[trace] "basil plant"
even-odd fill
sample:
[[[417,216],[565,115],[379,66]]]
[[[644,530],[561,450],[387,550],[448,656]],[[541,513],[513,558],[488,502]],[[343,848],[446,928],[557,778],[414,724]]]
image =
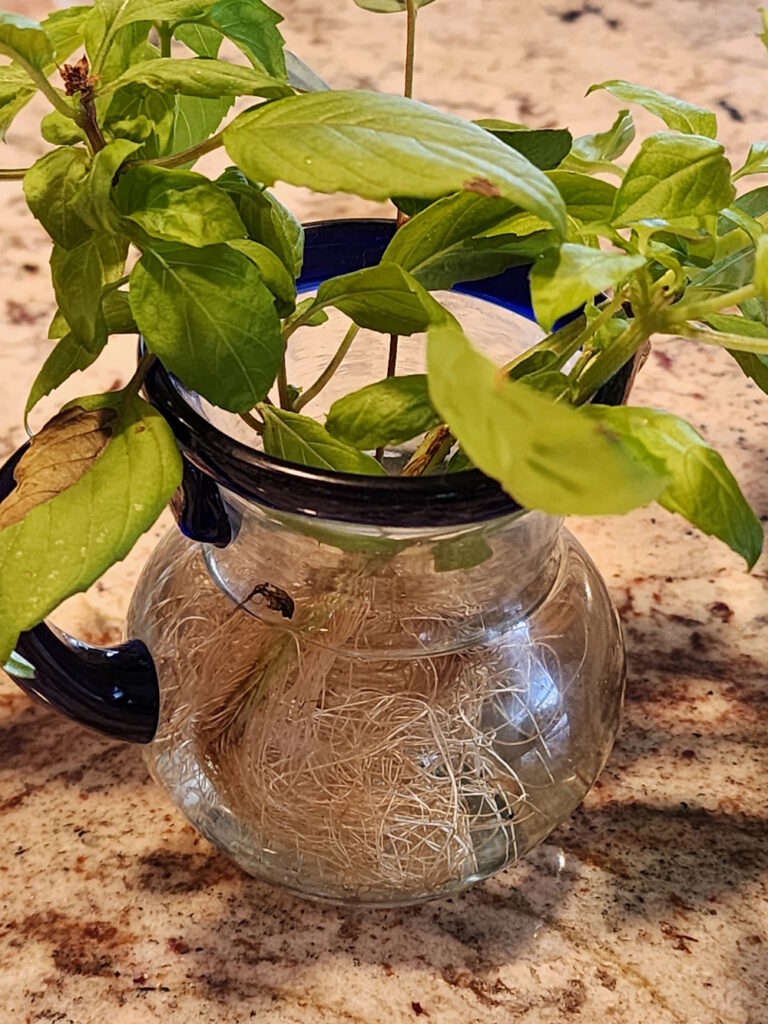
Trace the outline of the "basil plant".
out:
[[[496,120],[470,123],[411,99],[415,11],[433,0],[355,0],[373,13],[407,12],[409,49],[405,96],[332,89],[284,46],[278,14],[260,0],[99,0],[55,12],[40,23],[0,13],[0,134],[38,91],[51,107],[39,126],[49,151],[30,168],[0,170],[0,179],[21,182],[28,206],[52,239],[51,272],[58,308],[48,334],[57,341],[26,398],[26,413],[73,374],[96,361],[114,333],[141,332],[147,351],[125,389],[71,402],[37,434],[15,470],[16,489],[0,507],[0,659],[9,657],[19,632],[36,624],[68,595],[87,588],[149,528],[181,483],[181,461],[169,425],[139,394],[154,358],[207,401],[248,419],[269,455],[347,473],[382,474],[381,448],[424,437],[404,471],[412,475],[480,468],[525,506],[555,514],[614,514],[656,501],[728,544],[752,566],[762,550],[763,530],[722,459],[684,419],[651,408],[605,407],[591,402],[598,389],[657,334],[724,347],[759,387],[768,391],[768,187],[737,194],[733,181],[768,171],[768,142],[756,142],[736,174],[716,136],[716,116],[697,105],[619,80],[599,84],[622,104],[639,105],[659,117],[661,130],[645,139],[627,167],[619,162],[636,135],[628,108],[604,131],[574,140],[566,130],[537,130]],[[303,228],[268,189],[276,182],[398,203],[400,226],[379,265],[326,281],[313,297],[297,303],[296,280],[302,265]],[[501,368],[483,357],[433,292],[498,273],[514,264],[529,264],[533,307],[546,338]],[[427,333],[427,375],[390,375],[336,401],[322,424],[302,412],[343,361],[361,327],[395,336]],[[302,393],[287,376],[285,356],[295,334],[323,321],[330,307],[347,316],[350,326],[326,372]],[[214,181],[193,169],[199,157],[222,147],[232,164]],[[224,39],[236,45],[243,59],[236,63],[218,57]]]

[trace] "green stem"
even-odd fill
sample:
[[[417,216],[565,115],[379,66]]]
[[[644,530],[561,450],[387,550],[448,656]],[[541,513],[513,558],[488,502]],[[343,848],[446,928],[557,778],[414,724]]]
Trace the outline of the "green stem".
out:
[[[294,404],[294,408],[297,413],[316,397],[330,381],[342,362],[359,332],[360,328],[354,322],[349,328],[345,336],[334,355],[324,370],[314,383],[304,391]]]
[[[11,47],[0,43],[0,52],[12,58],[27,74],[33,81],[38,88],[58,111],[68,118],[74,120],[75,113],[72,107],[68,104],[63,96],[58,93],[41,71],[29,62],[19,53]]]
[[[258,420],[249,412],[239,414],[239,418],[244,422],[260,436],[264,433],[264,424]]]
[[[447,425],[442,424],[428,432],[403,469],[401,475],[405,477],[420,476],[425,475],[441,463],[448,454],[455,443],[455,439]]]
[[[417,11],[416,0],[406,0],[407,4],[407,32],[405,74],[404,96],[412,99],[413,91],[415,56],[415,42]]]
[[[16,169],[12,168],[7,169],[0,169],[0,181],[5,180],[23,180],[29,168]]]
[[[667,316],[664,320],[662,327],[667,333],[677,333],[677,329],[689,320],[697,320],[731,306],[737,306],[746,301],[759,297],[760,293],[757,287],[753,283],[701,302],[681,303],[671,307]]]
[[[410,99],[413,95],[417,11],[416,0],[406,0],[407,17],[404,96]],[[389,344],[386,377],[390,378],[395,376],[396,372],[399,344],[399,336],[391,333]],[[406,217],[398,209],[396,230],[400,228],[405,223]],[[376,460],[381,461],[383,454],[383,448],[378,448],[375,453]]]
[[[115,281],[107,283],[103,286],[101,291],[102,297],[113,291],[119,290],[124,285],[128,283],[130,279],[130,275],[124,275],[124,276]]]
[[[161,57],[166,58],[171,58],[171,49],[172,31],[169,22],[158,22],[156,26],[160,42],[161,53]]]
[[[309,322],[313,315],[323,308],[322,305],[316,305],[314,304],[305,311],[303,315],[288,325],[284,325],[282,331],[282,337],[285,344],[294,333]]]
[[[285,356],[283,356],[283,360],[277,378],[278,391],[280,406],[283,409],[289,410],[291,406],[288,386],[287,371]]]
[[[768,339],[750,338],[741,335],[729,334],[711,331],[688,324],[684,324],[677,333],[684,338],[727,349],[732,350],[763,355],[768,355]]]
[[[172,169],[195,161],[204,155],[220,147],[223,143],[224,128],[218,133],[188,149],[168,156],[145,160],[137,161],[138,164],[147,164]]]
[[[147,375],[156,358],[154,354],[147,352],[142,357],[133,376],[124,389],[126,398],[137,396],[143,385]]]
[[[609,380],[623,366],[627,363],[646,342],[654,331],[654,324],[649,320],[632,320],[624,333],[607,348],[591,354],[591,358],[578,368],[578,373],[571,375],[573,399],[574,404],[579,405],[589,401],[601,386]]]

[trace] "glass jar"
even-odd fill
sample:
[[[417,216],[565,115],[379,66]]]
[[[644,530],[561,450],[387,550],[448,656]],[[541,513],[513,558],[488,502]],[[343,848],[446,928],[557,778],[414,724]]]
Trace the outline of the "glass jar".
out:
[[[313,899],[392,907],[455,893],[523,857],[574,810],[604,767],[618,728],[624,681],[624,656],[619,623],[603,582],[591,560],[558,519],[522,509],[494,482],[475,470],[416,478],[353,476],[281,462],[259,451],[259,439],[242,420],[206,405],[155,364],[147,379],[147,395],[169,420],[185,459],[184,483],[174,507],[181,529],[169,533],[149,560],[135,592],[127,621],[128,642],[117,649],[92,649],[43,625],[21,636],[16,663],[18,684],[64,712],[108,734],[144,743],[150,772],[196,829],[251,874]],[[440,295],[476,344],[501,365],[541,335],[532,318],[526,267]],[[309,293],[325,278],[377,263],[395,227],[389,221],[341,221],[309,227],[301,289]],[[335,398],[384,376],[389,339],[362,331],[337,375],[306,412],[320,416]],[[289,345],[289,380],[305,388],[323,370],[347,326],[338,313],[324,325],[294,334]],[[424,344],[416,337],[400,341],[398,373],[423,372]],[[629,378],[629,366],[599,396],[604,403],[621,401]],[[384,466],[396,471],[415,443],[384,453]],[[17,453],[0,472],[0,492],[11,490]]]
[[[148,564],[131,607],[127,632],[145,642],[156,664],[162,697],[159,727],[146,756],[153,775],[198,830],[253,874],[311,898],[393,905],[454,893],[506,866],[536,845],[579,804],[605,763],[617,730],[625,672],[620,629],[606,589],[591,561],[558,519],[521,510],[492,482],[476,473],[419,479],[345,477],[287,466],[258,453],[259,438],[242,422],[154,378],[154,400],[186,423],[203,471],[218,470],[219,492],[231,531],[227,545],[200,544],[171,533]],[[518,271],[453,294],[438,294],[479,346],[501,363],[539,337],[525,293],[525,273]],[[388,339],[362,331],[336,377],[306,412],[323,414],[336,398],[385,374]],[[293,336],[289,349],[289,380],[305,387],[322,371],[347,327],[339,313],[325,325]],[[344,268],[328,256],[338,224],[309,232],[304,290]],[[343,225],[343,260],[379,259],[378,238],[390,225]],[[424,345],[417,338],[400,340],[398,373],[423,372]],[[385,466],[403,462],[415,443],[385,455]],[[364,231],[365,243],[349,244],[351,230]]]

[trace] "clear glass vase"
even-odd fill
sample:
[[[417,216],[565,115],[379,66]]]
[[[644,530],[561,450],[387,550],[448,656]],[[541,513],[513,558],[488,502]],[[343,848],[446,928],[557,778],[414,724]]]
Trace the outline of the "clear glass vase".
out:
[[[394,906],[454,893],[505,867],[541,841],[577,807],[605,764],[618,727],[624,679],[624,659],[620,628],[604,584],[591,561],[558,519],[520,509],[496,484],[476,472],[413,479],[351,477],[288,465],[260,454],[258,437],[238,418],[206,406],[162,373],[149,378],[150,395],[169,417],[196,476],[187,481],[186,504],[200,510],[201,487],[224,523],[224,535],[185,524],[194,541],[174,530],[159,546],[140,580],[129,615],[128,636],[144,642],[154,661],[161,693],[159,725],[146,757],[152,774],[196,828],[247,871],[309,898]],[[479,346],[502,363],[538,336],[525,295],[525,275],[515,274],[504,285],[440,295]],[[388,339],[362,331],[336,377],[306,412],[321,415],[334,399],[385,374]],[[327,324],[292,337],[288,365],[290,382],[306,387],[327,364],[347,325],[333,313]],[[309,237],[308,257],[316,256],[317,274],[305,273],[305,289],[363,257],[347,226],[335,251]],[[398,373],[423,372],[425,346],[418,338],[401,340]],[[416,442],[385,454],[385,466],[395,470]]]
[[[307,897],[392,906],[453,893],[501,869],[533,848],[573,811],[602,770],[617,731],[625,666],[619,627],[605,587],[588,556],[556,519],[526,512],[458,529],[371,529],[277,513],[228,495],[240,518],[238,538],[225,549],[201,546],[173,531],[157,549],[136,590],[129,621],[130,635],[142,639],[152,653],[161,686],[161,718],[146,758],[153,775],[198,830],[249,872]]]

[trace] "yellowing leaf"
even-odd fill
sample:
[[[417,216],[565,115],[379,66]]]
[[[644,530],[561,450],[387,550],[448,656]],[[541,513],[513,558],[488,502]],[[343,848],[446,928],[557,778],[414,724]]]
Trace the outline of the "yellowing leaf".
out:
[[[53,498],[64,490],[74,485],[87,471],[106,446],[111,434],[111,426],[117,415],[113,407],[88,410],[76,406],[64,410],[56,416],[33,438],[27,451],[15,468],[14,475],[17,487],[0,506],[0,529],[19,521],[34,507]]]

